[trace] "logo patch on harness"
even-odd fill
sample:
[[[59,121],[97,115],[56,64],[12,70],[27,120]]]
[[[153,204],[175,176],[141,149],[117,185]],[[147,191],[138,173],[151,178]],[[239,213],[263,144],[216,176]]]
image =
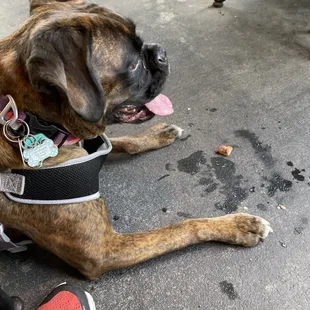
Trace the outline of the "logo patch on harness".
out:
[[[0,192],[7,192],[16,194],[21,195],[24,193],[25,181],[25,177],[21,175],[10,173],[1,173],[0,176]]]

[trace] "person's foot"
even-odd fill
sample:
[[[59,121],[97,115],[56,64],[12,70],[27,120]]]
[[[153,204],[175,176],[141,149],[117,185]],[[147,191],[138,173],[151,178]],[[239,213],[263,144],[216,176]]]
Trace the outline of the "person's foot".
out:
[[[95,304],[91,295],[80,287],[75,285],[72,285],[64,283],[55,288],[45,299],[41,304],[37,310],[96,310]]]

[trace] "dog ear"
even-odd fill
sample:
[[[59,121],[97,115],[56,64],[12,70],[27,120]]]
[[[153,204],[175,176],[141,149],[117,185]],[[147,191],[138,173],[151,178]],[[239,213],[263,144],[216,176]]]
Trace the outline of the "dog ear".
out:
[[[26,64],[27,69],[32,86],[39,92],[50,95],[55,94],[60,98],[63,104],[68,104],[85,120],[91,122],[96,122],[100,120],[104,113],[104,91],[101,85],[100,80],[93,68],[91,62],[91,43],[92,37],[90,31],[84,28],[64,26],[59,26],[44,31],[38,34],[31,40],[29,50],[30,52]]]

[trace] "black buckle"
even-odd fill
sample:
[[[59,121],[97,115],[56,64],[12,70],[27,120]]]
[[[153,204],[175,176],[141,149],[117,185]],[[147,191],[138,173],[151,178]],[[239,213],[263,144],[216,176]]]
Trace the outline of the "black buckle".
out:
[[[53,140],[58,135],[61,133],[63,136],[61,143],[58,144],[58,147],[61,147],[65,142],[70,134],[64,129],[57,126],[51,123],[45,121],[28,112],[26,112],[27,118],[27,122],[30,129],[30,133],[34,135],[37,134],[42,133],[48,138]]]

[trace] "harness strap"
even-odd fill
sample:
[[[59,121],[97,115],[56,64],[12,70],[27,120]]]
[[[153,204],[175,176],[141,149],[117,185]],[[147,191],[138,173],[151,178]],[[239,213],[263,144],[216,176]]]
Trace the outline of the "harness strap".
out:
[[[22,195],[24,191],[25,185],[25,177],[21,175],[10,173],[0,173],[0,192],[8,193],[12,193]],[[13,243],[10,239],[4,232],[4,228],[2,223],[0,223],[0,251],[8,251],[12,253],[18,253],[27,250],[26,245],[33,242],[29,240],[17,243]]]
[[[4,229],[3,224],[0,223],[0,252],[3,251],[8,251],[12,253],[18,253],[27,250],[27,249],[26,245],[29,244],[33,243],[33,242],[29,240],[20,242],[15,244],[16,243],[11,242],[10,238],[4,233]]]

